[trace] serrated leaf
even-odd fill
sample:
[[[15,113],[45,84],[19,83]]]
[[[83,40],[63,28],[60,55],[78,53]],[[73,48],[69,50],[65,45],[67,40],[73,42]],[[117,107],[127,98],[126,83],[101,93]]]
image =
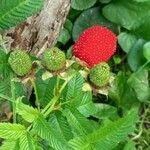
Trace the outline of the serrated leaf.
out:
[[[19,142],[17,141],[5,141],[5,142],[0,148],[0,150],[20,150]]]
[[[71,0],[71,7],[78,10],[83,10],[89,8],[95,4],[97,0]]]
[[[36,117],[37,118],[39,114],[38,110],[28,105],[23,104],[20,100],[20,98],[18,98],[16,104],[16,111],[20,116],[21,114],[22,118],[26,120],[26,121],[32,123],[35,119],[36,121]]]
[[[2,77],[7,78],[10,76],[11,69],[8,63],[8,55],[5,53],[4,52],[0,47],[0,76],[4,76]]]
[[[73,138],[73,134],[72,134],[70,126],[67,120],[62,114],[61,112],[56,112],[55,114],[51,114],[48,121],[51,125],[62,137],[68,141],[69,140]]]
[[[129,114],[122,118],[117,120],[118,121],[112,122],[88,135],[75,138],[69,142],[72,149],[73,148],[75,150],[82,150],[87,149],[92,146],[95,147],[97,147],[96,150],[98,150],[97,148],[99,147],[100,149],[105,150],[110,150],[117,146],[119,142],[125,139],[129,133],[133,132],[134,128],[135,128],[135,124],[137,120],[137,112],[134,111],[136,110],[133,110],[129,112]]]
[[[14,82],[15,86],[15,95],[16,99],[20,97],[24,96],[24,98],[27,98],[27,90],[24,85],[23,85],[21,81],[17,81],[19,82]],[[26,102],[27,102],[27,101],[26,100]]]
[[[33,130],[43,139],[47,140],[50,146],[55,149],[60,150],[68,150],[67,146],[68,147],[67,143],[63,137],[56,133],[58,132],[54,130],[56,129],[53,129],[51,125],[46,121],[42,115],[39,115],[39,116],[35,122],[34,122],[33,126]]]
[[[25,127],[19,124],[4,123],[0,123],[0,137],[6,139],[8,139],[11,140],[9,139],[16,140],[19,138],[26,132]]]
[[[112,23],[108,20],[101,14],[101,10],[100,7],[96,7],[92,8],[82,12],[81,14],[76,20],[73,27],[73,33],[72,31],[73,40],[75,41],[84,30],[94,25],[100,25],[105,26],[113,30],[113,31],[117,31],[118,30],[116,25]]]
[[[93,122],[91,122],[81,114],[78,110],[74,109],[70,110],[72,109],[68,110],[70,109],[64,109],[66,110],[62,110],[64,111],[62,112],[67,119],[68,122],[74,132],[74,134],[75,136],[84,135],[93,131],[95,126],[93,126],[95,125],[91,123]]]
[[[19,150],[36,150],[35,146],[34,141],[30,134],[27,132],[27,133],[21,136],[19,140],[19,144],[20,148]]]
[[[6,140],[6,142],[5,140],[0,148],[0,150],[20,150],[19,143],[18,139],[17,141],[12,141]]]
[[[76,102],[80,100],[82,98],[83,94],[82,89],[84,81],[83,77],[79,74],[76,75],[71,79],[67,85],[67,88],[65,101],[66,101],[67,103],[68,101],[70,106],[75,105],[76,105]]]
[[[25,20],[25,19],[33,14],[39,10],[42,6],[44,1],[42,0],[38,0],[34,1],[30,0],[2,0],[0,3],[0,30],[7,29],[10,27],[14,26],[20,22]]]

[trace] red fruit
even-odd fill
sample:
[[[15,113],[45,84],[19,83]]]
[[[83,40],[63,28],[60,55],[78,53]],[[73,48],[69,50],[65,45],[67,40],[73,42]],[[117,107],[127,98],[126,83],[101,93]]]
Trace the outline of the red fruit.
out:
[[[87,29],[83,32],[75,43],[73,47],[73,55],[81,60],[87,63],[88,67],[92,67],[97,64],[101,62],[105,62],[109,60],[114,53],[116,52],[117,38],[115,34],[112,31],[105,27],[97,25],[96,25]]]

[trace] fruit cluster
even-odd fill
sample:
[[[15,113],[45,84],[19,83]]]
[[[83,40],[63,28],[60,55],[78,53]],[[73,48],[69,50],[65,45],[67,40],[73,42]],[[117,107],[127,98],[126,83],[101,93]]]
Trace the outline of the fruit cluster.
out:
[[[84,31],[77,40],[73,46],[72,50],[73,54],[76,58],[80,59],[80,61],[86,63],[87,67],[90,69],[89,76],[90,82],[96,86],[96,87],[100,87],[104,86],[108,83],[110,76],[110,68],[108,64],[106,63],[116,51],[116,46],[117,40],[116,36],[112,31],[105,27],[97,25],[89,28]],[[50,49],[46,49],[41,60],[44,67],[48,70],[52,72],[62,71],[64,67],[65,69],[66,60],[65,53],[58,48],[54,47]],[[27,74],[29,74],[32,67],[32,62],[30,56],[25,52],[21,50],[15,50],[15,51],[11,53],[8,61],[13,71],[19,76],[24,76]]]

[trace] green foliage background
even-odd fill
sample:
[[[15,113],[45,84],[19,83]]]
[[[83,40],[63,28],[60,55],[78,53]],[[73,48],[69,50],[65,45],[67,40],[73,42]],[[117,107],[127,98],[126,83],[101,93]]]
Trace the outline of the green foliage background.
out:
[[[89,85],[88,80],[82,73],[86,71],[74,61],[66,70],[64,75],[53,75],[40,65],[35,70],[35,77],[28,80],[32,83],[33,91],[32,97],[28,97],[27,88],[22,84],[23,79],[16,76],[11,69],[8,63],[9,50],[5,49],[5,42],[0,36],[0,103],[6,102],[10,105],[13,115],[12,123],[4,121],[0,123],[0,136],[3,140],[0,149],[3,150],[83,150],[142,150],[149,150],[150,140],[150,132],[149,128],[150,122],[150,107],[149,103],[150,97],[149,72],[150,68],[149,59],[150,47],[145,54],[142,47],[150,40],[149,24],[150,25],[150,0],[71,0],[71,9],[66,21],[64,28],[59,37],[56,46],[66,50],[66,56],[68,59],[72,58],[72,46],[74,42],[85,29],[93,25],[103,25],[115,32],[118,37],[118,47],[117,52],[112,59],[108,62],[112,70],[112,77],[114,79],[109,86],[99,90],[96,96],[90,87],[86,87]],[[41,9],[44,0],[2,0],[0,3],[0,32],[18,24]],[[41,61],[36,59],[38,65]],[[105,95],[102,90],[106,91]]]

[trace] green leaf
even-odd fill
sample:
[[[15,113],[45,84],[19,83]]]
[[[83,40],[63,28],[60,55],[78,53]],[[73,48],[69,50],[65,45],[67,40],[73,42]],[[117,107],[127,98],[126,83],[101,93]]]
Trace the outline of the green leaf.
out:
[[[135,0],[133,1],[140,2],[146,2],[150,0]]]
[[[101,10],[100,7],[96,7],[92,8],[82,12],[81,14],[76,20],[74,24],[72,36],[73,36],[73,40],[75,41],[84,30],[94,25],[102,25],[107,27],[113,30],[113,31],[117,31],[118,30],[116,25],[112,23],[108,20],[101,14]]]
[[[43,139],[47,140],[50,146],[55,149],[60,150],[68,150],[68,148],[66,147],[68,147],[67,143],[63,137],[59,135],[55,129],[53,128],[52,127],[44,118],[42,115],[39,115],[39,116],[36,121],[35,121],[33,125],[33,129],[35,132],[37,134]]]
[[[4,142],[0,148],[0,150],[20,150],[19,143],[18,139],[17,141],[11,141],[13,140],[9,141],[11,140],[8,140],[4,141]]]
[[[69,32],[70,34],[72,31],[73,27],[73,23],[68,19],[66,19],[66,21],[64,25],[64,26]]]
[[[139,39],[131,49],[130,52],[129,52],[127,57],[128,63],[131,69],[134,71],[138,70],[138,68],[140,68],[146,61],[146,60],[143,55],[143,46],[145,43],[145,41],[141,39]]]
[[[135,92],[137,97],[139,101],[144,102],[144,101],[148,101],[150,97],[150,88],[148,78],[148,71],[145,69],[139,69],[138,71],[132,74],[128,80],[128,85],[129,83],[130,87],[132,87]]]
[[[73,55],[72,52],[72,46],[67,50],[66,55],[67,59],[71,59]]]
[[[135,43],[136,43],[137,39],[135,35],[125,32],[121,32],[118,37],[118,42],[124,52],[128,53]]]
[[[15,87],[15,95],[16,99],[20,97],[24,97],[23,96],[25,97],[23,99],[27,98],[27,90],[24,85],[23,85],[21,81],[16,81],[15,83],[14,81]],[[27,99],[26,102],[27,104]]]
[[[132,110],[124,117],[114,122],[111,122],[105,126],[100,128],[92,133],[89,134],[85,136],[81,136],[73,139],[69,141],[71,147],[75,150],[79,150],[89,149],[92,147],[96,149],[99,149],[97,148],[104,150],[110,150],[117,146],[119,142],[120,142],[125,139],[128,135],[129,134],[134,131],[136,120],[137,122],[137,112],[134,111],[136,110]]]
[[[38,98],[39,101],[41,106],[44,107],[48,104],[48,103],[54,96],[54,88],[56,84],[56,77],[49,78],[45,80],[42,79],[42,77],[43,71],[42,73],[40,72],[35,76],[37,76],[36,81],[35,80],[37,90]]]
[[[108,3],[112,0],[99,0],[100,2],[106,4],[104,3]]]
[[[136,150],[135,143],[133,141],[129,140],[126,144],[123,150]]]
[[[71,0],[71,7],[78,10],[83,10],[89,8],[95,4],[97,0]]]
[[[118,118],[117,110],[118,109],[110,105],[106,104],[101,104],[99,103],[94,105],[96,105],[96,112],[93,116],[99,119],[111,118],[110,119]]]
[[[129,86],[127,82],[128,78],[128,77],[125,73],[121,72],[119,72],[112,84],[110,89],[109,90],[109,97],[120,107],[127,109],[131,108],[132,106],[133,105],[138,102],[138,101],[134,92]]]
[[[21,137],[24,133],[26,133],[25,127],[19,124],[4,123],[0,123],[0,137],[6,139],[7,139],[11,140],[9,139],[16,140]]]
[[[67,120],[73,131],[75,136],[84,135],[85,135],[93,131],[95,126],[94,125],[94,124],[84,117],[78,110],[74,109],[70,110],[72,109],[68,110],[70,109],[66,109],[62,111],[62,112],[67,119]]]
[[[143,49],[143,54],[145,58],[149,61],[150,61],[150,42],[146,42],[148,43],[144,44]]]
[[[56,128],[55,129],[59,134],[60,135],[65,139],[68,141],[69,140],[73,138],[73,135],[71,131],[71,128],[67,120],[62,114],[61,112],[56,112],[55,114],[51,114],[49,118],[49,120],[48,120],[52,127],[52,128]]]
[[[10,74],[12,73],[9,65],[7,59],[8,61],[8,56],[4,53],[2,49],[0,47],[0,94],[7,95],[5,96],[10,96],[11,91],[10,88]],[[1,97],[0,99],[1,101]]]
[[[84,93],[81,99],[79,99],[76,101],[76,105],[73,106],[76,106],[80,113],[86,117],[90,117],[92,115],[96,113],[96,111],[97,111],[95,106],[92,100],[92,93],[90,92],[84,92]]]
[[[0,2],[0,30],[7,29],[10,27],[14,26],[22,21],[23,21],[28,17],[32,15],[36,12],[41,9],[42,6],[44,1],[42,0],[35,0],[37,1],[29,0],[4,0]]]
[[[33,108],[34,107],[32,107],[28,105],[23,104],[20,99],[19,97],[16,102],[16,112],[20,115],[21,115],[23,119],[24,119],[28,122],[33,123],[31,122],[35,121],[39,114],[38,110]]]
[[[0,94],[2,94],[6,96],[10,96],[11,92],[10,85],[10,78],[4,78],[0,76]],[[1,97],[0,99],[1,101]]]
[[[70,33],[69,32],[65,27],[62,32],[61,32],[59,37],[58,38],[58,42],[62,43],[64,45],[68,42],[71,37]]]
[[[137,2],[132,0],[116,0],[111,3],[103,8],[103,13],[106,18],[115,23],[122,26],[123,27],[134,32],[135,33],[145,38],[146,39],[150,39],[150,31],[149,33],[150,20],[148,19],[146,19],[150,17],[150,1],[147,1],[140,3]],[[140,8],[140,12],[139,10]]]
[[[75,75],[69,82],[68,81],[66,94],[65,101],[68,102],[69,102],[69,104],[71,107],[77,105],[77,101],[78,103],[81,99],[83,95],[82,89],[84,81],[83,77],[79,74]]]
[[[19,150],[36,150],[35,145],[33,139],[29,133],[27,131],[27,133],[21,136],[19,140],[19,144],[20,148]]]
[[[10,76],[11,69],[8,63],[8,55],[5,53],[4,52],[0,47],[0,76],[4,76],[2,77],[7,78]]]

